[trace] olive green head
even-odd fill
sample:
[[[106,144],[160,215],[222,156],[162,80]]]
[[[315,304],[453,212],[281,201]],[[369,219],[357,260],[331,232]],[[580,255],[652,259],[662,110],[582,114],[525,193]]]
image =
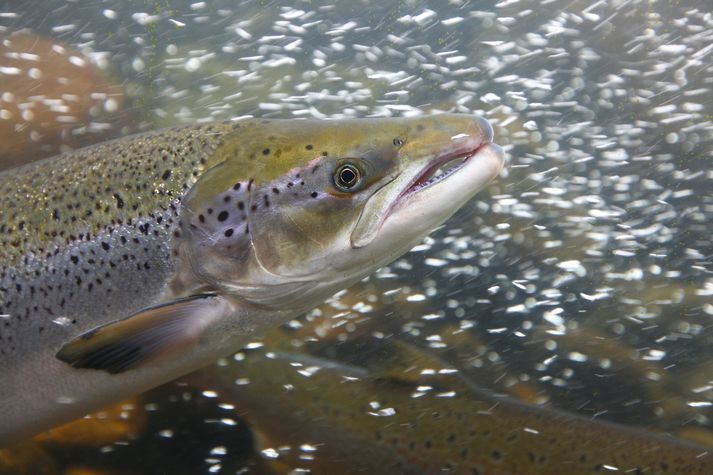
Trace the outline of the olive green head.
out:
[[[213,166],[200,177],[185,202],[183,220],[193,270],[203,281],[246,301],[271,307],[311,305],[315,298],[323,298],[398,257],[456,211],[466,201],[499,173],[503,163],[501,149],[491,144],[492,129],[485,119],[462,115],[440,115],[411,118],[320,121],[312,120],[244,121],[207,162]]]

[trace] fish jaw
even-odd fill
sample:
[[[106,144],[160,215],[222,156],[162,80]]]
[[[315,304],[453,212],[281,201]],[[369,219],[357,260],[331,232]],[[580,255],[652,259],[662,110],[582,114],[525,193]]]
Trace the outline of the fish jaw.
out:
[[[437,181],[420,185],[416,183],[405,190],[394,205],[382,229],[382,235],[387,239],[391,236],[396,236],[403,227],[416,227],[425,232],[437,226],[446,220],[477,193],[498,176],[504,166],[504,151],[497,145],[488,143],[482,145],[464,157],[463,162],[456,171],[450,173]]]
[[[362,248],[373,242],[377,238],[389,240],[405,236],[405,229],[410,234],[422,236],[442,223],[500,173],[505,163],[503,149],[492,143],[493,129],[487,120],[477,117],[464,120],[459,117],[461,123],[452,124],[446,141],[443,137],[435,138],[430,150],[420,151],[420,158],[414,159],[398,178],[377,192],[365,208],[351,236],[352,248]],[[457,164],[439,175],[438,170],[453,163]],[[381,208],[381,214],[377,211],[377,207]]]

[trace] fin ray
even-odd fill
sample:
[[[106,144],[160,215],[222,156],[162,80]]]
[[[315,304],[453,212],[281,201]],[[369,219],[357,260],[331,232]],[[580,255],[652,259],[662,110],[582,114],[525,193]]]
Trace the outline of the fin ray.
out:
[[[227,302],[222,298],[214,294],[199,294],[146,308],[126,318],[89,331],[66,344],[57,352],[56,357],[76,368],[103,370],[114,375],[137,367],[147,361],[177,350],[196,341],[204,329],[216,320],[224,316],[228,310]]]

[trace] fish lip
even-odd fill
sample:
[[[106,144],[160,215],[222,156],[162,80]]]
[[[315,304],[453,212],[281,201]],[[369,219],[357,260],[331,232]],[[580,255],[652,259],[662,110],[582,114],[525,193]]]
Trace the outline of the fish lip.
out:
[[[399,202],[411,195],[419,192],[427,188],[440,182],[452,174],[457,173],[470,160],[475,156],[486,146],[490,144],[488,141],[478,140],[477,145],[464,148],[459,147],[458,149],[441,154],[435,156],[423,169],[404,189],[395,201]],[[437,176],[438,180],[430,181],[440,167],[448,163],[461,159],[461,162],[444,173]]]
[[[491,125],[486,119],[478,118],[482,128],[482,133],[474,136],[462,134],[455,135],[450,139],[455,140],[461,137],[462,141],[458,144],[451,144],[447,149],[440,153],[435,155],[423,168],[421,172],[410,181],[404,188],[392,205],[392,210],[413,195],[431,186],[439,183],[451,175],[457,173],[475,156],[485,147],[492,144],[493,136],[493,130]],[[439,175],[439,179],[430,183],[427,183],[432,176],[438,168],[447,163],[460,159],[463,161],[443,175]],[[421,182],[426,182],[424,186],[418,186]]]
[[[410,206],[421,197],[438,196],[428,192],[449,180],[463,190],[462,196],[472,196],[471,190],[462,182],[472,177],[477,190],[481,188],[485,176],[489,182],[499,173],[503,166],[503,156],[502,149],[492,143],[494,135],[492,126],[487,119],[475,116],[471,124],[459,124],[463,127],[452,128],[450,132],[456,134],[449,137],[437,136],[434,142],[426,145],[430,150],[421,156],[416,148],[416,157],[412,167],[407,165],[402,171],[392,178],[373,194],[388,197],[389,203],[380,209],[370,209],[370,213],[366,214],[369,204],[363,209],[350,236],[351,247],[356,249],[368,246],[387,222],[407,208],[420,214],[424,214]],[[443,164],[456,159],[462,159],[462,163],[440,175],[426,186],[417,186],[420,180],[424,181]],[[472,160],[481,156],[487,157],[485,171],[478,172],[477,166],[482,160]],[[452,193],[444,193],[453,196],[454,203],[463,201]],[[493,149],[498,160],[491,160],[494,156],[488,149]],[[476,166],[474,173],[474,161]],[[431,209],[427,206],[423,209]]]
[[[382,224],[404,207],[408,207],[408,203],[421,192],[441,183],[450,177],[458,174],[473,158],[478,156],[480,152],[492,145],[492,129],[489,123],[482,121],[487,125],[482,136],[468,137],[458,146],[445,150],[441,153],[435,155],[409,183],[404,187],[396,198],[389,205]],[[416,186],[421,179],[437,169],[443,164],[461,158],[463,159],[462,163],[441,176],[438,180],[428,183],[424,186]],[[500,166],[493,177],[500,173],[504,165],[502,158]],[[352,247],[361,247],[356,245],[352,242]]]

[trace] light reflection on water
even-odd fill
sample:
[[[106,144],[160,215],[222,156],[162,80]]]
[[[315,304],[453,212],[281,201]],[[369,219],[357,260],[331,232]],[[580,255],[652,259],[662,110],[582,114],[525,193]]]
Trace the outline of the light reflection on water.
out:
[[[325,356],[358,364],[359,354],[340,355],[340,343],[355,336],[402,340],[442,358],[481,386],[586,415],[680,434],[686,428],[711,428],[710,320],[713,315],[711,161],[713,157],[713,19],[708,2],[572,1],[329,2],[183,2],[167,1],[101,2],[52,0],[8,4],[0,15],[0,34],[25,28],[71,45],[124,86],[134,120],[117,133],[244,116],[281,117],[401,116],[442,110],[482,114],[490,119],[512,162],[508,174],[405,257],[383,269],[367,282],[319,311],[336,315],[311,331],[330,340]],[[172,444],[150,446],[167,456],[193,450],[196,465],[208,472],[226,470],[217,460],[226,455],[218,448],[250,439],[221,422],[205,441],[190,435],[201,420],[224,421],[231,418],[194,391],[172,386],[155,392],[156,404],[197,414],[174,423],[156,416],[146,429]],[[290,325],[295,332],[304,329],[318,313]],[[146,458],[132,468],[138,472],[152,461]]]

